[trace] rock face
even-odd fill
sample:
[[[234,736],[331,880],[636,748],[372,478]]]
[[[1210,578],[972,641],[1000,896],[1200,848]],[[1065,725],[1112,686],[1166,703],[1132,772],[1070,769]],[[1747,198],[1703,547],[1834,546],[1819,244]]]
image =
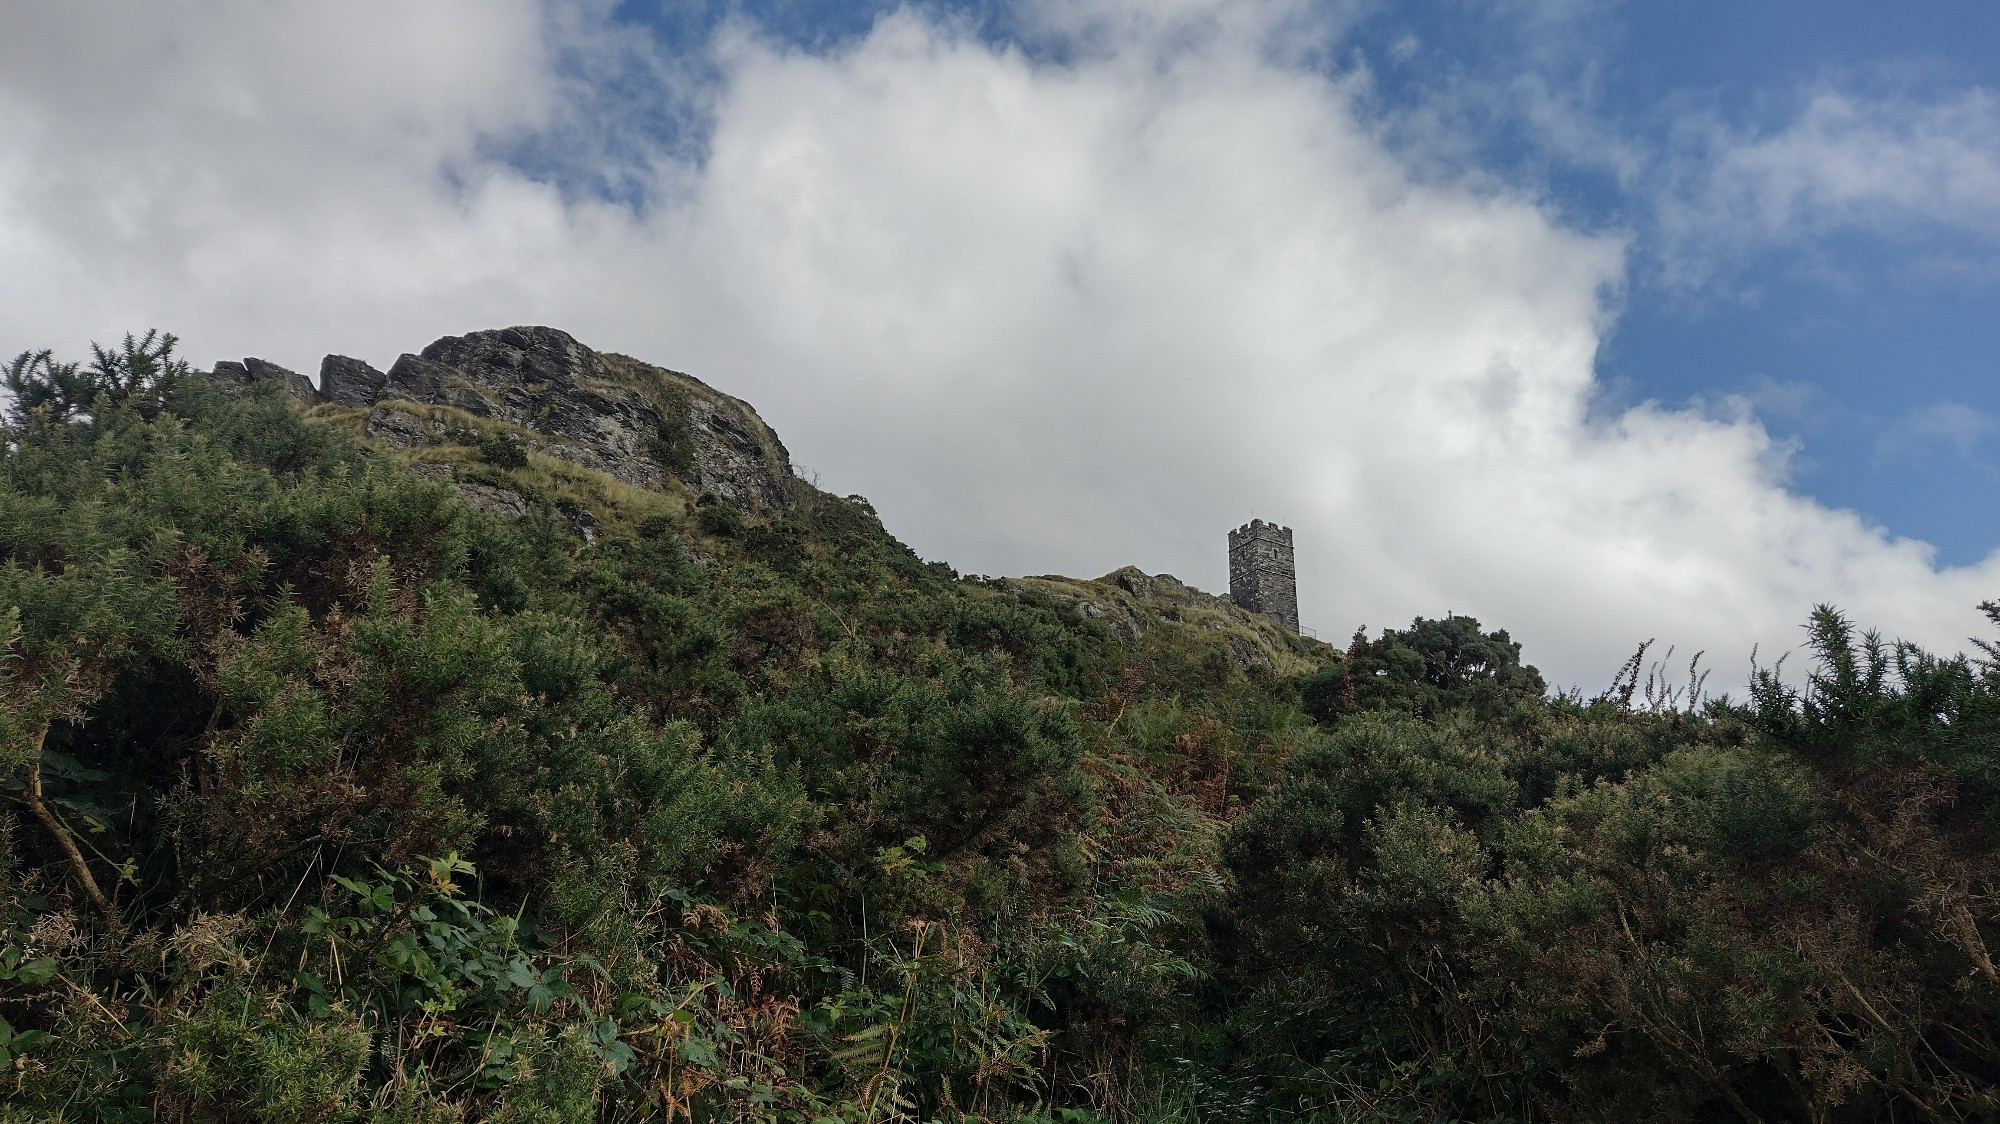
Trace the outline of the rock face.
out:
[[[344,356],[328,355],[322,361],[320,372],[320,392],[326,400],[342,405],[363,406],[372,404],[381,394],[386,385],[386,376],[363,361]]]
[[[257,382],[278,381],[293,398],[308,403],[316,401],[317,394],[311,381],[302,375],[259,358],[245,358],[241,363],[226,361],[218,362],[210,378],[228,394],[239,393]]]
[[[684,420],[693,448],[691,460],[695,485],[738,507],[782,507],[786,501],[784,481],[794,475],[787,452],[775,435],[746,404],[702,386],[707,395],[689,395]],[[770,471],[773,460],[781,469],[781,474]]]
[[[527,506],[522,497],[512,490],[473,481],[455,481],[454,486],[466,503],[475,508],[495,513],[510,519],[519,519],[527,513]]]
[[[397,400],[453,408],[540,434],[539,451],[646,489],[663,490],[675,479],[696,493],[707,492],[742,510],[783,508],[793,473],[786,448],[748,405],[689,376],[620,356],[597,353],[562,331],[545,327],[516,327],[441,338],[417,353],[403,355],[384,373],[355,358],[329,354],[322,363],[319,393],[301,376],[284,371],[303,399],[371,409],[363,428],[369,437],[403,449],[441,441],[445,428],[384,404]],[[216,381],[239,386],[267,376],[247,363],[218,363]]]
[[[1228,604],[1224,599],[1187,585],[1170,574],[1149,575],[1134,567],[1128,566],[1107,575],[1105,579],[1141,599],[1176,606],[1223,610]]]
[[[363,433],[369,439],[397,449],[419,448],[439,444],[443,439],[443,425],[425,420],[405,411],[386,407],[372,409],[364,420]]]
[[[748,406],[689,377],[619,356],[599,355],[564,332],[544,327],[519,327],[438,339],[418,354],[405,354],[389,369],[373,402],[393,397],[451,407],[532,430],[548,439],[540,451],[641,487],[660,490],[672,476],[698,492],[709,492],[739,508],[782,508],[792,470],[785,447]]]

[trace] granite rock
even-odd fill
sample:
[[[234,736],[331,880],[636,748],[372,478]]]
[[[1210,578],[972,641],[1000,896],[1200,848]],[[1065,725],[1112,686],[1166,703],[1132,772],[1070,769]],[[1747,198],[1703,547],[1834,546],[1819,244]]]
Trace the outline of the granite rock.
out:
[[[387,376],[362,360],[338,355],[328,355],[322,361],[320,371],[320,391],[325,399],[336,404],[362,407],[374,405],[387,383]]]
[[[785,482],[793,476],[787,452],[744,402],[718,394],[713,399],[692,398],[686,420],[694,448],[694,473],[690,484],[740,508],[762,507],[783,508],[787,498]],[[775,465],[756,431],[761,429],[775,451]]]
[[[251,381],[248,371],[243,363],[232,361],[218,361],[208,376],[212,382],[226,394],[234,394],[249,386]]]
[[[1244,616],[1229,599],[1208,593],[1187,585],[1170,574],[1149,575],[1135,567],[1127,566],[1108,575],[1103,579],[1144,601],[1158,607],[1198,609],[1222,614],[1232,620],[1245,620]]]
[[[261,359],[252,357],[239,362],[225,361],[218,362],[209,377],[227,395],[233,396],[260,382],[278,382],[293,399],[309,404],[317,401],[317,394],[310,380],[298,373]]]
[[[384,386],[379,397],[396,397],[432,404],[445,404],[446,393],[452,386],[456,372],[449,368],[426,360],[417,355],[406,353],[399,357],[386,374]]]
[[[1002,588],[1025,586],[1073,606],[1080,615],[1098,622],[1120,640],[1133,643],[1158,630],[1219,647],[1221,655],[1241,671],[1292,674],[1304,669],[1313,657],[1302,654],[1300,644],[1325,649],[1318,641],[1289,636],[1269,615],[1242,607],[1229,598],[1205,592],[1166,574],[1147,574],[1129,565],[1095,580],[1082,581],[1057,575],[996,580]]]
[[[471,507],[496,514],[509,519],[519,519],[527,513],[527,504],[521,495],[509,489],[473,481],[456,481],[454,486],[465,502]]]
[[[689,377],[628,359],[600,355],[560,330],[543,327],[516,327],[441,338],[416,354],[404,354],[387,372],[369,404],[391,398],[449,407],[530,430],[547,438],[540,451],[646,489],[664,490],[676,475],[695,492],[706,491],[741,509],[783,507],[793,471],[783,446],[748,406]],[[688,462],[676,468],[662,452],[676,436],[683,438]]]
[[[650,490],[670,490],[677,482],[694,494],[709,493],[742,511],[783,509],[797,484],[785,446],[746,403],[717,391],[694,378],[622,356],[597,353],[560,330],[529,325],[440,338],[417,353],[403,354],[385,373],[349,356],[327,355],[321,363],[319,392],[305,377],[257,359],[219,363],[212,378],[232,393],[266,378],[282,380],[290,393],[306,402],[323,401],[370,410],[362,426],[368,438],[402,449],[438,444],[446,438],[445,426],[387,405],[394,400],[450,408],[536,433],[541,440],[529,442],[539,452]]]
[[[279,381],[293,398],[306,403],[314,403],[319,398],[311,380],[301,374],[259,358],[252,357],[244,359],[244,365],[252,382]]]
[[[363,433],[371,440],[399,449],[416,448],[437,445],[442,439],[442,426],[397,408],[382,406],[370,411],[363,423]]]
[[[1241,670],[1248,671],[1254,668],[1270,669],[1273,662],[1268,652],[1247,637],[1231,634],[1224,638],[1230,649],[1230,660]]]

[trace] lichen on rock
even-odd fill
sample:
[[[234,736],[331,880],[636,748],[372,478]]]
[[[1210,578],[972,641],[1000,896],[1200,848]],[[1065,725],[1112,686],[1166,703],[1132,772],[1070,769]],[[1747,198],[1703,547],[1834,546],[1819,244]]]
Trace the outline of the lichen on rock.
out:
[[[598,353],[563,331],[546,327],[514,327],[439,338],[418,353],[403,354],[385,373],[351,356],[329,355],[322,361],[317,391],[306,377],[255,359],[217,364],[213,379],[233,393],[261,379],[281,379],[298,399],[367,410],[362,431],[371,439],[398,449],[418,448],[447,441],[446,425],[393,403],[452,408],[476,418],[524,430],[541,439],[528,443],[541,453],[651,491],[710,494],[743,512],[783,509],[795,484],[786,448],[750,406],[687,375],[618,355]]]

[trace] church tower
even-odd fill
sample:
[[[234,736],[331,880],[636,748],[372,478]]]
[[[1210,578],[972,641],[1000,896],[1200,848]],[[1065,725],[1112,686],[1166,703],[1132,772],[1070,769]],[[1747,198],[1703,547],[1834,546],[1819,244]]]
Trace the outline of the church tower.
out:
[[[1249,523],[1232,531],[1228,535],[1230,583],[1230,597],[1239,606],[1262,613],[1287,630],[1297,634],[1299,630],[1292,529],[1254,519]]]

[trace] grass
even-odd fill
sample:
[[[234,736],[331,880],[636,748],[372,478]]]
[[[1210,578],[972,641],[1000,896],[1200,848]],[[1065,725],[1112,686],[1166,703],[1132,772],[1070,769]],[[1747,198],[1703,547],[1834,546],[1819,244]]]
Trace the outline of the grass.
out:
[[[686,488],[669,478],[666,491],[657,491],[632,485],[605,474],[543,453],[539,448],[547,437],[530,429],[494,419],[478,417],[454,407],[388,399],[370,409],[323,404],[314,408],[310,416],[364,441],[364,423],[373,408],[397,410],[423,420],[442,424],[446,433],[433,445],[398,450],[377,442],[378,449],[391,460],[402,465],[428,464],[450,466],[459,477],[499,486],[567,508],[588,509],[600,522],[600,532],[614,534],[656,514],[683,515],[693,502]],[[477,445],[481,437],[510,436],[524,443],[528,464],[519,468],[503,468],[484,460]]]
[[[1089,601],[1123,615],[1156,641],[1193,651],[1221,649],[1228,656],[1231,638],[1247,644],[1268,659],[1271,671],[1280,677],[1312,671],[1337,653],[1331,646],[1312,638],[1291,634],[1259,614],[1245,610],[1220,598],[1190,589],[1193,596],[1183,601],[1162,596],[1140,597],[1117,583],[1121,574],[1141,572],[1129,567],[1095,579],[1075,579],[1050,575],[1006,580],[1013,584],[1035,588],[1066,601]]]

